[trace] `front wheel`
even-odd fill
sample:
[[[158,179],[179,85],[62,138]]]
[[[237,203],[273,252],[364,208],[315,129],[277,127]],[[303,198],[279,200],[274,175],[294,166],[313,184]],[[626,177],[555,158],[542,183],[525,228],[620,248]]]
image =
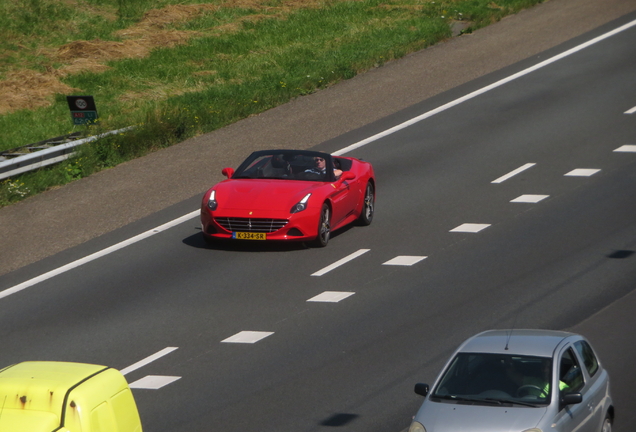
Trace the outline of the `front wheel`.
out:
[[[368,182],[366,188],[363,200],[362,206],[362,210],[360,215],[358,221],[360,225],[366,226],[370,225],[373,219],[374,213],[375,196],[373,183]]]
[[[610,417],[608,414],[605,419],[602,426],[601,432],[611,432],[612,430],[612,422]]]
[[[317,238],[313,241],[312,245],[316,247],[325,247],[330,239],[330,208],[328,204],[324,203],[321,210],[319,218],[318,230],[318,234]]]

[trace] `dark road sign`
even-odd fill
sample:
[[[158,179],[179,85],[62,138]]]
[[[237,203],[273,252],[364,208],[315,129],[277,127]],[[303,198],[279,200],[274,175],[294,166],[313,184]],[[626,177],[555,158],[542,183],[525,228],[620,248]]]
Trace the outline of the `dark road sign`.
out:
[[[74,124],[77,125],[92,123],[98,118],[96,107],[93,96],[67,96],[67,100],[68,104]]]

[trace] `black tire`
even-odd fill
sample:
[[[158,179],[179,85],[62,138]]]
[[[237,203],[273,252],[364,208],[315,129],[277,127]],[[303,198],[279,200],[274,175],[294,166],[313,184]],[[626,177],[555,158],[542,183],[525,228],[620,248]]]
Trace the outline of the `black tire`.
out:
[[[370,225],[373,219],[375,207],[375,192],[373,183],[369,181],[366,186],[365,193],[363,198],[362,209],[361,213],[358,219],[358,223],[361,225],[366,226]]]
[[[316,239],[312,242],[312,246],[317,247],[324,247],[327,245],[330,238],[330,228],[331,210],[328,204],[324,203],[321,209],[318,224],[318,235]]]

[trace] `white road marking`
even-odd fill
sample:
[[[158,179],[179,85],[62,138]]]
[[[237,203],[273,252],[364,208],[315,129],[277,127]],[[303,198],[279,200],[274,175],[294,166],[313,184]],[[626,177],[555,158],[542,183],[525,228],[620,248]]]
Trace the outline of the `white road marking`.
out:
[[[629,110],[624,113],[626,114],[632,114],[636,112],[636,106],[634,107]]]
[[[475,233],[479,232],[488,227],[492,225],[488,224],[481,224],[469,223],[465,223],[449,231],[452,232],[458,232]]]
[[[522,195],[510,201],[510,202],[517,203],[537,203],[540,201],[549,197],[549,195],[533,195],[530,194],[526,195]]]
[[[593,175],[602,170],[599,169],[575,169],[565,174],[564,176],[577,176],[588,177]]]
[[[427,256],[398,256],[382,264],[383,265],[409,266],[411,266],[427,258]]]
[[[624,25],[537,64],[510,76],[448,103],[396,126],[346,147],[333,153],[336,156],[344,154],[396,132],[478,96],[562,59],[630,28],[636,25],[636,19]],[[175,226],[198,215],[201,210],[198,209],[190,213],[150,231],[86,257],[0,292],[0,299],[10,295],[79,266],[85,263],[106,255],[131,244],[157,233],[159,228]],[[636,106],[626,113],[636,112]]]
[[[273,334],[273,332],[251,331],[241,331],[235,335],[220,341],[226,343],[247,343],[252,344],[261,340]]]
[[[536,165],[536,163],[526,163],[526,164],[497,179],[492,181],[491,183],[501,183],[506,180]]]
[[[201,213],[199,209],[190,213],[124,241],[97,252],[31,279],[15,286],[4,290],[0,292],[0,299],[23,290],[36,284],[73,269],[135,243],[171,228],[197,216]]]
[[[326,291],[322,293],[307,300],[307,302],[332,302],[336,303],[355,294],[354,292],[342,292],[330,291]]]
[[[160,351],[120,371],[124,375],[125,375],[146,365],[174,351],[178,349],[178,347],[167,347]]]
[[[176,376],[167,376],[149,375],[129,384],[129,387],[135,389],[150,389],[155,390],[176,381],[182,377]]]
[[[617,152],[636,152],[636,145],[624,145],[620,147],[612,151]]]
[[[369,249],[361,249],[351,254],[344,258],[343,258],[336,262],[312,274],[311,276],[321,276],[338,267],[360,256],[369,251]]]
[[[364,146],[379,139],[399,131],[430,117],[453,107],[512,81],[551,64],[621,32],[626,30],[636,25],[636,19],[624,25],[550,58],[526,69],[514,74],[464,96],[423,114],[391,128],[370,137],[348,146],[334,153],[336,156],[344,154],[356,149]]]

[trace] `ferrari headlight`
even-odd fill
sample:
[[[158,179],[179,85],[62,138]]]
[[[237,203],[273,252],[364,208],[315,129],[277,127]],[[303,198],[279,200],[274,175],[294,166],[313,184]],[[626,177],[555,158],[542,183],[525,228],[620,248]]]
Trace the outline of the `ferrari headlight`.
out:
[[[408,432],[426,432],[426,430],[422,424],[416,421],[413,421],[410,426],[408,430]]]
[[[290,211],[292,214],[300,212],[306,209],[308,200],[312,193],[308,193],[305,197],[293,206]]]
[[[215,191],[213,190],[210,194],[207,204],[208,209],[212,211],[216,210],[218,204],[215,198]]]

